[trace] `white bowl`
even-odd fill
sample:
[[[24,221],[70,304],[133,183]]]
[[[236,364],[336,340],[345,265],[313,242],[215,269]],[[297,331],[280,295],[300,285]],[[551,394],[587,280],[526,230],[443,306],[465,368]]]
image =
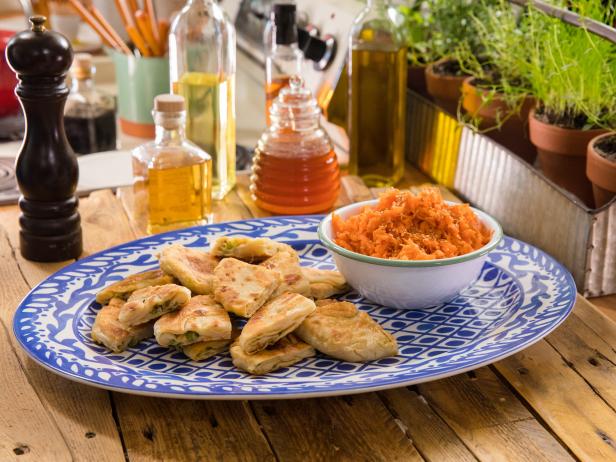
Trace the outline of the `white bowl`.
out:
[[[412,309],[423,308],[446,302],[454,297],[478,277],[489,252],[498,245],[503,235],[501,227],[495,219],[483,212],[473,208],[471,209],[492,232],[492,239],[484,246],[477,250],[461,256],[434,260],[392,260],[368,256],[347,250],[334,242],[332,234],[332,213],[326,216],[319,225],[318,232],[320,240],[332,253],[337,266],[349,284],[365,298],[382,305],[402,309]],[[364,207],[377,204],[379,199],[352,204],[339,209],[333,213],[344,219],[356,214]]]

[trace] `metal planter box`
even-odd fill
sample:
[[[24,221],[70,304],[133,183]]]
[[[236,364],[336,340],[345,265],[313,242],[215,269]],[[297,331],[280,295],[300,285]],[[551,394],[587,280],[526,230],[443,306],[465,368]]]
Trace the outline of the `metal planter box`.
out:
[[[590,209],[570,194],[547,179],[536,169],[488,137],[474,132],[421,96],[409,91],[407,115],[407,159],[438,182],[452,189],[463,198],[495,217],[502,225],[506,233],[539,247],[554,256],[571,271],[580,292],[587,296],[598,296],[616,293],[616,199],[600,209]]]

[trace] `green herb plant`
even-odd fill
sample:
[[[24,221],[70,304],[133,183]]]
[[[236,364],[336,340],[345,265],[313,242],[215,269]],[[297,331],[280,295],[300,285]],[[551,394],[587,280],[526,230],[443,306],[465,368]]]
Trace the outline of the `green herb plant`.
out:
[[[528,10],[528,32],[531,45],[529,58],[519,62],[523,73],[530,83],[531,90],[538,102],[536,114],[539,119],[551,124],[567,128],[586,129],[595,127],[616,128],[616,45],[592,34],[583,28],[577,28],[564,23],[558,19],[549,17],[531,6]],[[614,14],[612,10],[604,7],[601,0],[571,0],[564,4],[580,15],[610,24],[614,23]]]

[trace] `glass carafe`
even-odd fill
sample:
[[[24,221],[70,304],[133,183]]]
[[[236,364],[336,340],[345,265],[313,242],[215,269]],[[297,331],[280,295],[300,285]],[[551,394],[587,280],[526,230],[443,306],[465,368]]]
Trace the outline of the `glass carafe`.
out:
[[[282,89],[270,110],[271,126],[264,132],[257,145],[253,162],[250,188],[253,199],[259,207],[277,214],[308,214],[322,212],[330,209],[337,199],[340,186],[340,176],[337,158],[327,135],[320,126],[319,121],[321,112],[316,101],[299,76],[294,76],[290,80],[290,86]]]
[[[210,154],[213,160],[213,194],[216,199],[221,199],[232,189],[236,182],[235,161],[236,140],[235,87],[236,58],[235,54],[236,40],[234,27],[220,6],[214,0],[189,0],[174,20],[170,30],[169,45],[170,75],[172,92],[184,96],[187,105],[186,134],[188,139]]]
[[[361,177],[368,186],[380,187],[394,185],[403,177],[404,167],[407,53],[403,34],[394,15],[399,14],[395,9],[390,8],[388,0],[368,0],[366,8],[356,18],[350,33],[349,60],[349,122],[350,154],[349,169],[350,173]]]

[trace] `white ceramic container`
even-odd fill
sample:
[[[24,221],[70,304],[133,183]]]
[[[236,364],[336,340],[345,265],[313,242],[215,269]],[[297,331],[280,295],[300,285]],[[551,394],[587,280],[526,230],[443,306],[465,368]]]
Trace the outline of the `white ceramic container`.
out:
[[[381,305],[402,309],[413,309],[429,307],[449,300],[475,280],[481,271],[488,253],[496,247],[502,238],[502,230],[498,222],[484,212],[472,208],[473,212],[493,231],[492,239],[482,248],[461,256],[436,260],[391,260],[367,256],[344,249],[333,241],[332,230],[332,214],[327,215],[319,225],[318,233],[321,241],[332,253],[337,266],[349,284],[363,296]],[[357,203],[343,207],[334,212],[343,219],[358,213],[362,207],[376,204],[379,199]]]

